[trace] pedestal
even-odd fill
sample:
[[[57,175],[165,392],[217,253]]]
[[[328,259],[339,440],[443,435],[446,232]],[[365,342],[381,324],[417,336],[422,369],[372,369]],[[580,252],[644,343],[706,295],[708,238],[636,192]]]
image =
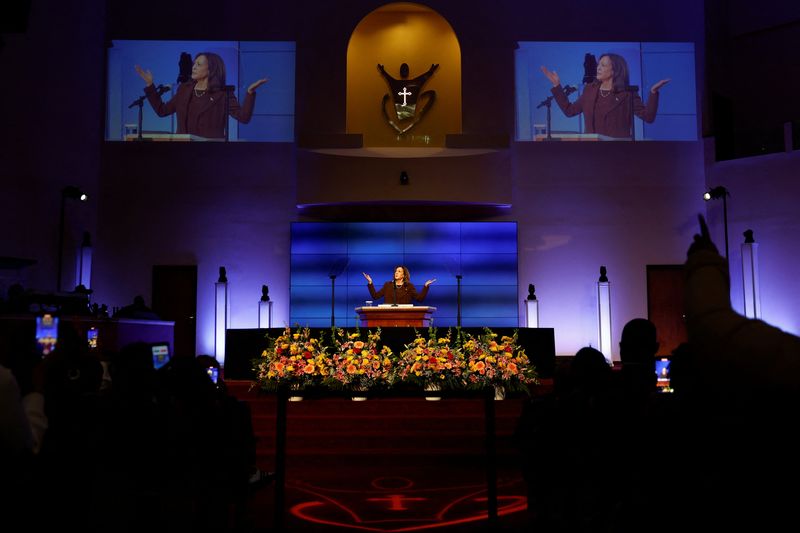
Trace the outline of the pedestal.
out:
[[[220,364],[224,366],[225,350],[225,339],[227,326],[228,312],[228,291],[227,282],[215,282],[215,357]]]
[[[759,275],[758,252],[758,243],[745,243],[741,245],[744,300],[744,314],[749,318],[761,319]]]
[[[261,329],[272,328],[272,301],[258,301],[258,328]]]
[[[611,328],[610,299],[610,282],[597,282],[598,300],[598,349],[601,351],[608,361],[612,361]]]
[[[524,300],[525,304],[526,312],[526,327],[531,328],[539,328],[539,321],[538,300],[528,300]]]

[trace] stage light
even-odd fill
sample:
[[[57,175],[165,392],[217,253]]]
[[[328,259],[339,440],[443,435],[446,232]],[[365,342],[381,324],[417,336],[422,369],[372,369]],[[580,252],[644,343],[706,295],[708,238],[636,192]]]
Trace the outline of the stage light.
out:
[[[76,199],[81,201],[85,201],[88,199],[88,195],[76,186],[66,186],[62,191],[62,199]]]
[[[58,254],[56,290],[60,293],[62,284],[63,258],[64,235],[65,215],[65,205],[67,199],[75,199],[85,203],[89,196],[76,186],[69,185],[63,188],[61,192],[58,245]]]
[[[714,199],[724,198],[729,195],[728,190],[723,186],[718,186],[713,188],[712,188],[705,192],[703,196],[704,200],[708,201]]]
[[[725,250],[726,261],[729,257],[728,234],[727,198],[730,194],[728,190],[723,186],[718,186],[708,190],[703,196],[706,201],[719,199],[721,198],[723,202],[723,222],[724,228]]]

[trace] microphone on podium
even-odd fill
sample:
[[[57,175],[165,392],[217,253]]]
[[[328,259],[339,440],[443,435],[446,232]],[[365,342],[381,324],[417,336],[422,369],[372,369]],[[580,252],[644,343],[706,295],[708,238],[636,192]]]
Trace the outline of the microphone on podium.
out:
[[[170,91],[172,87],[168,84],[164,85],[165,84],[162,84],[157,87],[156,92],[157,95],[162,95],[165,93]]]
[[[393,279],[392,284],[394,292],[394,300],[392,306],[396,306],[398,305],[397,300],[397,286],[395,281]]]

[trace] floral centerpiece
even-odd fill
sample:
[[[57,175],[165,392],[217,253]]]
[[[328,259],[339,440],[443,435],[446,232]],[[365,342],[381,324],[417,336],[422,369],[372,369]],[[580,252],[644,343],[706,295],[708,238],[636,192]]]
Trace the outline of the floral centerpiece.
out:
[[[511,392],[528,391],[528,385],[539,383],[535,367],[531,363],[523,348],[517,344],[517,331],[512,337],[506,336],[499,337],[488,328],[484,328],[484,333],[477,337],[459,332],[459,338],[467,369],[464,374],[464,383],[467,388],[481,388],[489,386],[501,386]]]
[[[268,338],[268,347],[262,352],[261,356],[256,362],[257,382],[264,390],[275,390],[281,385],[288,385],[294,389],[302,389],[310,386],[322,384],[331,374],[331,359],[321,340],[312,337],[310,328],[298,328],[294,333],[288,325],[283,333],[274,339]]]
[[[340,328],[333,331],[333,353],[331,357],[332,366],[330,378],[336,383],[357,390],[367,390],[389,385],[394,365],[392,350],[387,346],[380,346],[381,328],[374,332],[368,332],[366,341],[362,340],[361,332],[349,333]]]
[[[399,359],[395,375],[397,380],[426,387],[437,386],[444,388],[458,388],[463,379],[463,374],[466,368],[465,361],[462,353],[452,345],[450,329],[445,337],[437,337],[435,328],[429,328],[428,338],[423,337],[418,331],[415,340],[406,345]]]

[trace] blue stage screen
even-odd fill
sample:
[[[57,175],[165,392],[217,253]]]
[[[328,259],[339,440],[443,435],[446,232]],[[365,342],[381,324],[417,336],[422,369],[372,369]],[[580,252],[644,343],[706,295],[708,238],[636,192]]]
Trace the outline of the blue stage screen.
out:
[[[226,85],[236,87],[233,93],[241,103],[251,82],[268,77],[268,82],[257,89],[254,112],[247,124],[228,117],[229,141],[294,142],[295,56],[295,42],[285,42],[119,40],[113,40],[108,52],[108,65],[105,139],[109,141],[131,140],[138,132],[138,119],[139,105],[131,105],[144,94],[145,82],[135,70],[136,65],[152,73],[154,86],[170,86],[160,97],[166,104],[176,93],[180,83],[193,83],[185,78],[188,71],[178,65],[182,55],[186,54],[193,60],[198,53],[207,52],[219,55],[224,63]],[[142,133],[144,138],[154,140],[165,139],[177,132],[176,114],[159,117],[145,99],[142,106]]]
[[[596,64],[606,52],[622,57],[629,74],[628,87],[636,86],[638,95],[646,102],[652,96],[650,90],[656,82],[666,79],[671,80],[659,89],[657,112],[653,122],[647,123],[640,118],[634,120],[635,140],[674,141],[697,141],[698,127],[694,44],[689,42],[668,43],[638,42],[519,42],[515,57],[516,85],[516,141],[547,141],[547,100],[551,95],[552,83],[541,70],[541,66],[557,73],[562,87],[572,86],[576,91],[566,97],[574,104],[588,87],[596,82]],[[550,138],[556,140],[598,140],[591,135],[604,133],[602,125],[587,126],[583,112],[571,117],[565,115],[555,101],[549,103],[550,113]],[[606,132],[599,140],[631,138],[629,133],[623,135]],[[585,101],[586,105],[596,106],[600,103]],[[609,98],[618,98],[615,92]],[[590,135],[588,129],[595,130]]]
[[[371,299],[362,271],[370,274],[377,288],[390,279],[396,265],[406,265],[411,273],[411,282],[421,289],[427,279],[437,278],[426,299],[420,305],[435,306],[434,322],[439,328],[457,325],[458,275],[461,275],[462,326],[517,327],[518,320],[517,224],[512,222],[438,223],[324,223],[298,222],[291,225],[291,287],[290,320],[292,325],[322,327],[331,325],[331,292],[335,294],[334,321],[337,326],[354,327],[357,322],[355,309]],[[344,271],[335,272],[345,264]],[[335,273],[333,284],[330,276]]]

